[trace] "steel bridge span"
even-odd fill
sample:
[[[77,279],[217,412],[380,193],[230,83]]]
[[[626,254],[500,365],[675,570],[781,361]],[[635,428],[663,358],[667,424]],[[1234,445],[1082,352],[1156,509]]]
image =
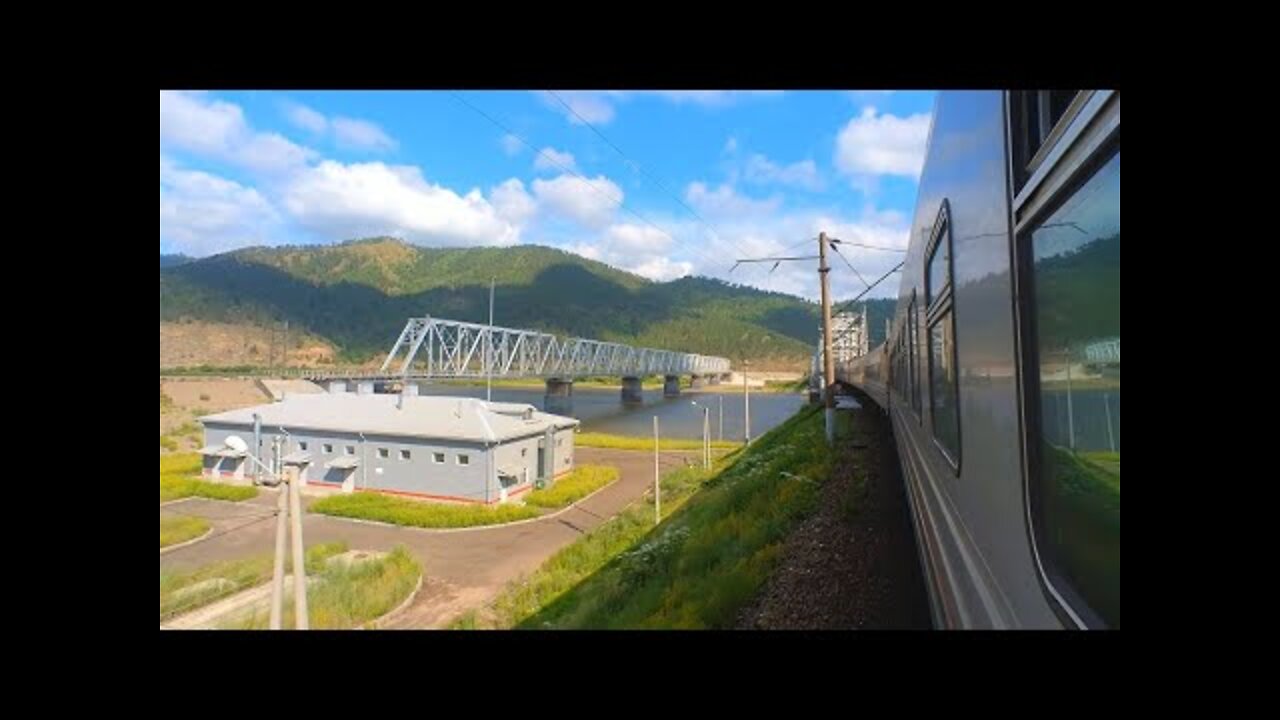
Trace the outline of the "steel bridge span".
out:
[[[304,370],[296,374],[315,381],[398,382],[459,378],[538,378],[546,380],[547,409],[569,407],[574,378],[594,376],[621,376],[623,402],[641,401],[641,378],[651,375],[664,375],[664,394],[669,397],[679,395],[679,376],[689,374],[696,385],[706,382],[716,384],[731,368],[726,358],[663,350],[574,337],[563,338],[543,332],[486,325],[429,317],[410,318],[377,372],[343,370]]]

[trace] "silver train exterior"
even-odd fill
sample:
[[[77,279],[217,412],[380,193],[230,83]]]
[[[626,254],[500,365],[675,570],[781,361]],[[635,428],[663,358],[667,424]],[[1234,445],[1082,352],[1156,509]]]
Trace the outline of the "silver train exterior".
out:
[[[858,388],[891,417],[936,628],[1119,628],[1119,276],[1119,91],[957,91],[938,94],[895,311],[887,341],[864,356],[837,366],[837,380]]]

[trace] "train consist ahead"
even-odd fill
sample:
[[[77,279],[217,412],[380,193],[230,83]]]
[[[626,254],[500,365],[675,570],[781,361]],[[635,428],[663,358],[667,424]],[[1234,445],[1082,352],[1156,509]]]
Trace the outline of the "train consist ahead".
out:
[[[887,342],[862,357],[837,365],[837,380],[859,388],[891,416],[937,628],[1120,628],[1120,93],[1116,91],[976,91],[939,94],[893,323]]]

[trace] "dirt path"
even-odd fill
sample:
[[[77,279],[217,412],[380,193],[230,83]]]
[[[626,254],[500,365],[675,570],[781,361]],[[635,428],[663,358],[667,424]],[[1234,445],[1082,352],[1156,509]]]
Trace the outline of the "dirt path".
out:
[[[653,482],[652,454],[648,452],[582,448],[576,449],[578,464],[611,464],[620,470],[620,480],[559,516],[524,524],[471,530],[466,532],[432,533],[409,528],[380,526],[309,514],[304,519],[305,544],[343,540],[353,549],[386,551],[401,543],[413,552],[423,565],[425,581],[413,604],[389,626],[397,628],[441,628],[462,613],[492,600],[508,582],[539,567],[550,555],[619,512],[625,505],[642,496]],[[213,562],[274,552],[274,523],[267,520],[218,535],[224,525],[246,523],[241,517],[275,505],[275,494],[263,491],[256,499],[235,505],[202,500],[191,500],[169,506],[174,510],[215,519],[215,537],[160,556],[161,569],[188,570]],[[696,459],[697,452],[663,452],[660,462],[664,473]]]
[[[929,629],[931,622],[908,506],[888,420],[878,409],[850,409],[853,435],[839,443],[832,478],[824,484],[818,510],[787,538],[779,565],[757,597],[739,616],[739,629]]]

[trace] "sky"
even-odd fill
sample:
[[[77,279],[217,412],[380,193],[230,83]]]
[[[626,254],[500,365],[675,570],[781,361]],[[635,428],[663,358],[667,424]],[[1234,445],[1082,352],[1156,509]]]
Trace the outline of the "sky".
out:
[[[817,299],[816,260],[734,266],[735,259],[781,255],[814,255],[819,230],[842,240],[905,250],[935,93],[915,91],[715,91],[708,91],[213,92],[160,91],[160,251],[201,257],[252,245],[327,244],[387,234],[427,248],[538,244],[564,249],[655,280],[700,275]],[[902,258],[902,253],[844,245],[841,252],[865,281],[873,281]],[[840,257],[831,257],[834,297],[848,298],[866,286]],[[895,275],[867,296],[892,297],[898,285]]]

